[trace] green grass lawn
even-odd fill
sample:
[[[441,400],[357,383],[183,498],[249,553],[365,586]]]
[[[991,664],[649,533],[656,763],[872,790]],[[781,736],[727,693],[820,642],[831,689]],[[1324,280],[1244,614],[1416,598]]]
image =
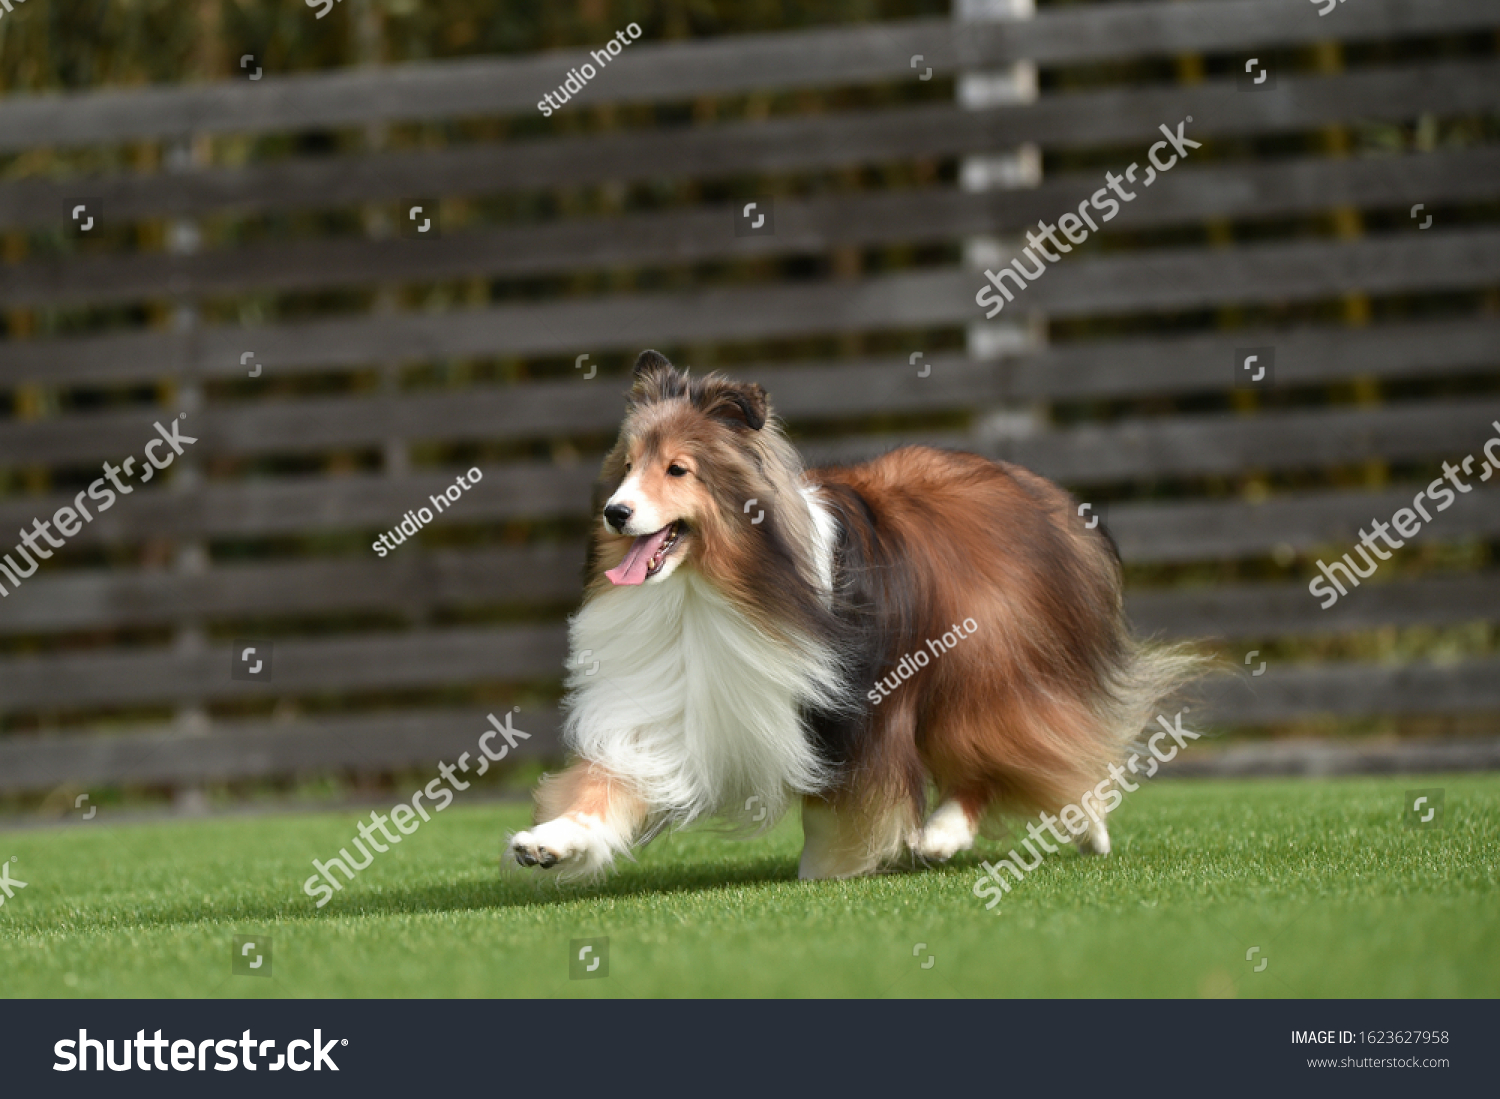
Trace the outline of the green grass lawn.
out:
[[[300,890],[313,858],[330,858],[355,835],[356,812],[124,826],[100,818],[71,828],[0,834],[0,858],[16,857],[9,876],[29,883],[0,909],[0,989],[7,996],[83,997],[1116,996],[1498,996],[1500,980],[1500,775],[1387,780],[1160,782],[1146,785],[1111,816],[1115,854],[1087,860],[1064,848],[1014,889],[992,913],[971,893],[979,859],[1001,851],[992,841],[944,868],[845,882],[798,883],[794,875],[801,834],[795,820],[752,842],[695,831],[663,837],[603,884],[570,887],[496,871],[503,836],[528,818],[522,806],[453,806],[383,856],[321,911]],[[273,940],[270,980],[230,975],[231,937],[239,933]],[[1404,789],[1446,788],[1444,827],[1416,830],[1401,825]],[[569,980],[569,939],[609,938],[608,979]]]

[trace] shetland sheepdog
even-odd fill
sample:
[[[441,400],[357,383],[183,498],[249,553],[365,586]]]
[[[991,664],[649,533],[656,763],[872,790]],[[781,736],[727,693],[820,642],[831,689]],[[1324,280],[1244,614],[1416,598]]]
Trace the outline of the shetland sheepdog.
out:
[[[506,859],[572,876],[597,874],[666,827],[714,817],[751,831],[768,827],[800,799],[804,837],[799,877],[836,878],[869,874],[908,859],[943,860],[970,847],[988,813],[1056,811],[1097,785],[1155,712],[1159,700],[1194,675],[1196,660],[1182,650],[1147,647],[1132,639],[1123,618],[1119,559],[1105,531],[1085,525],[1066,491],[1028,470],[971,454],[908,446],[858,466],[806,470],[774,417],[763,388],[716,375],[692,377],[652,350],[637,359],[621,434],[603,464],[584,603],[571,620],[564,737],[574,762],[537,788],[535,826],[510,837]],[[1081,851],[1107,855],[1111,843],[1102,818],[1078,837]]]

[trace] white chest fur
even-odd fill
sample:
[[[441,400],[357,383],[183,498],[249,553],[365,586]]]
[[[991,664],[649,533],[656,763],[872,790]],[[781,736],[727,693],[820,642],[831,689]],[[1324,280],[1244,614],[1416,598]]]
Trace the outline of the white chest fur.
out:
[[[837,672],[829,655],[811,646],[788,645],[761,632],[694,570],[681,567],[658,583],[614,588],[593,599],[572,618],[567,737],[571,750],[629,781],[657,813],[680,822],[721,814],[741,823],[771,824],[795,794],[819,789],[827,778],[802,729],[801,708],[824,701]]]

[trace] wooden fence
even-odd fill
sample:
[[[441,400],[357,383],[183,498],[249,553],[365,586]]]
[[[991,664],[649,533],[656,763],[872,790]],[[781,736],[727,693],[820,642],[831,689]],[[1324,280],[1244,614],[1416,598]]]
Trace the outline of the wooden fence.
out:
[[[1098,66],[1087,88],[1044,86],[1034,101],[990,107],[933,102],[525,139],[178,163],[171,171],[0,180],[0,233],[63,227],[75,199],[97,204],[106,243],[0,267],[0,383],[13,412],[0,426],[0,463],[18,470],[0,504],[0,531],[29,528],[178,414],[195,443],[175,474],[115,502],[0,604],[1,793],[115,783],[171,784],[425,764],[473,747],[494,700],[515,686],[556,683],[566,651],[560,612],[580,590],[581,535],[599,448],[621,416],[622,362],[645,346],[702,360],[784,341],[825,340],[826,356],[736,364],[733,373],[763,382],[813,460],[857,458],[910,439],[975,449],[1034,467],[1090,499],[1111,500],[1107,521],[1132,572],[1302,558],[1301,570],[1265,566],[1268,579],[1132,586],[1129,611],[1143,631],[1269,645],[1388,627],[1449,627],[1500,619],[1500,572],[1477,565],[1362,587],[1325,612],[1307,592],[1308,560],[1349,550],[1361,526],[1407,505],[1438,463],[1478,452],[1500,413],[1500,222],[1473,215],[1500,202],[1500,145],[1483,143],[1500,108],[1493,0],[1355,0],[1322,19],[1306,0],[1201,0],[1040,8],[1031,19],[974,23],[928,20],[669,44],[633,43],[567,109],[913,81],[915,55],[940,78],[1029,60],[1046,73]],[[588,51],[0,101],[0,152],[196,140],[525,115]],[[1453,661],[1285,660],[1222,684],[1214,718],[1241,727],[1303,718],[1500,713],[1500,658],[1480,652]],[[441,202],[686,180],[719,197],[622,214],[449,229],[436,240],[325,235],[212,248],[129,249],[134,230],[163,223],[181,236],[208,219],[290,218],[423,197]],[[973,336],[983,272],[957,259],[960,241],[1007,237],[1070,210],[1188,115],[1190,136],[1221,154],[1181,163],[1125,208],[1102,244],[1060,261],[1007,311],[1044,315],[1054,338],[986,353]],[[777,182],[917,160],[940,164],[1031,143],[1049,158],[1095,154],[1098,166],[1053,172],[1031,189],[967,191],[939,172],[922,185],[823,192]],[[1228,71],[1183,84],[1110,82],[1110,63],[1197,55],[1272,66],[1330,41],[1358,54],[1359,62],[1276,73],[1275,88],[1248,90]],[[410,544],[379,560],[367,544],[475,463],[485,476],[439,524],[477,532],[471,546]],[[566,362],[584,354],[610,368],[593,378],[563,369],[449,389],[403,385],[402,370],[471,359]],[[1475,140],[1383,155],[1351,155],[1330,132],[1477,118]],[[1417,542],[1480,547],[1500,540],[1500,494],[1488,483],[1433,522]],[[697,288],[577,294],[617,271],[738,264],[742,276]],[[946,260],[789,281],[773,261],[904,248]],[[449,281],[532,280],[547,292],[426,310],[406,290]],[[1275,390],[1309,399],[1226,402],[1238,348],[1275,347]],[[774,193],[774,236],[738,236],[721,181],[752,178]],[[271,683],[231,679],[231,643],[249,624],[278,623]],[[274,298],[341,302],[376,291],[372,306],[240,322],[235,304]],[[1339,232],[1203,239],[1202,225],[1323,223]],[[534,707],[519,720],[532,755],[555,753],[555,712]],[[329,392],[271,396],[248,377],[247,354],[264,380],[334,378]],[[1382,44],[1463,40],[1463,54],[1387,61]],[[1422,230],[1409,208],[1465,214]],[[1350,403],[1315,399],[1341,385],[1366,397]],[[90,408],[95,393],[147,396]],[[505,608],[509,621],[474,618],[473,608]],[[501,444],[509,458],[456,458]],[[1132,321],[1188,317],[1173,329]]]

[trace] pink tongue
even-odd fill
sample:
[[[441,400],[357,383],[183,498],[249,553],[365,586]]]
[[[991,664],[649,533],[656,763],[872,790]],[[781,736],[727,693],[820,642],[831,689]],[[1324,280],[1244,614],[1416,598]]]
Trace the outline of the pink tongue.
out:
[[[665,542],[670,528],[669,526],[649,535],[637,537],[621,563],[613,569],[607,571],[605,575],[616,585],[639,585],[646,579],[650,560]]]

